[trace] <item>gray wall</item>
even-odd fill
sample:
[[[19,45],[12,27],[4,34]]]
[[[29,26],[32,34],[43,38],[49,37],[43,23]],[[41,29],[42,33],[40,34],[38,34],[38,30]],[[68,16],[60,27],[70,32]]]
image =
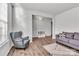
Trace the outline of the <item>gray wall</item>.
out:
[[[70,10],[56,16],[55,19],[55,34],[57,34],[63,31],[70,32],[79,32],[79,7],[75,7],[77,8],[74,8]]]
[[[51,34],[51,24],[52,18],[40,16],[34,15],[31,17],[33,17],[32,20],[32,36],[34,37],[38,37],[38,32],[42,31],[45,32],[45,36],[50,36]],[[41,19],[41,20],[40,21],[40,19]]]

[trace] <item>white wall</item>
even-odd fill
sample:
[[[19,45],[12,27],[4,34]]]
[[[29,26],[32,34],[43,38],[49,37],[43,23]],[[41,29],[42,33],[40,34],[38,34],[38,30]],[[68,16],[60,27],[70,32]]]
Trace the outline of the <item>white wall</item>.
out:
[[[27,29],[27,23],[24,10],[20,5],[15,5],[14,8],[14,12],[13,17],[14,15],[13,24],[13,31],[22,31],[23,32],[23,36],[26,35]]]
[[[14,4],[14,13],[13,17],[14,15],[13,24],[13,30],[14,32],[18,31],[22,31],[23,33],[23,37],[29,36],[30,40],[32,39],[32,34],[31,36],[32,32],[32,21],[30,20],[32,20],[30,15],[28,13],[27,15],[24,9],[24,8],[21,7],[20,4],[16,4],[15,6]],[[29,28],[30,28],[30,29],[29,30]]]
[[[70,10],[56,16],[55,19],[55,34],[57,34],[63,31],[70,32],[79,32],[79,7],[75,7],[77,8],[74,8]]]
[[[13,30],[13,21],[12,17],[13,19],[12,15],[13,17],[12,12],[12,5],[10,4],[8,4],[8,30],[6,31],[8,31],[7,35],[8,33],[9,44],[9,48],[10,50],[13,45],[12,38],[11,40],[10,34]],[[8,45],[7,44],[7,46],[8,46]]]
[[[33,15],[32,24],[32,33],[33,37],[38,37],[38,32],[42,31],[46,33],[45,34],[46,36],[50,36],[51,34],[51,23],[52,19],[47,17],[40,16],[36,15]],[[40,19],[41,19],[41,20],[40,21]]]

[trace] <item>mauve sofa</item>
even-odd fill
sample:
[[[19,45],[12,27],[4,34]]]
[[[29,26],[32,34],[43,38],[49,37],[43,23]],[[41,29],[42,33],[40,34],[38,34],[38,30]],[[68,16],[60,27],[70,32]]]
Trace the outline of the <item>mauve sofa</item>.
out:
[[[65,33],[61,33],[57,35],[56,36],[56,42],[61,43],[68,46],[76,49],[79,50],[79,33],[75,32],[74,33],[64,32]]]

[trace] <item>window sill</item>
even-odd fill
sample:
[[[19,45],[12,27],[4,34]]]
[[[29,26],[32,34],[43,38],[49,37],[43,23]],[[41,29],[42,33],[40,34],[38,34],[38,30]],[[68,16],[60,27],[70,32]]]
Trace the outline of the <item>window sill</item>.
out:
[[[9,40],[3,40],[5,41],[0,41],[0,47],[4,46],[8,41],[9,43]]]

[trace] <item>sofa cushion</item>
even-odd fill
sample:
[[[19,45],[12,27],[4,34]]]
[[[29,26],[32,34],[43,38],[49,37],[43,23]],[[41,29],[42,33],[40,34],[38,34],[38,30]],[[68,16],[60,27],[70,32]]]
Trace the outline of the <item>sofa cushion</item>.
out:
[[[76,33],[74,33],[74,38],[75,40],[79,40],[79,33],[74,32]]]
[[[79,46],[79,41],[77,40],[69,40],[69,43],[72,44]]]
[[[69,42],[70,39],[66,38],[59,37],[61,38],[58,39],[65,42]]]
[[[65,32],[65,37],[69,39],[74,39],[74,33]]]

